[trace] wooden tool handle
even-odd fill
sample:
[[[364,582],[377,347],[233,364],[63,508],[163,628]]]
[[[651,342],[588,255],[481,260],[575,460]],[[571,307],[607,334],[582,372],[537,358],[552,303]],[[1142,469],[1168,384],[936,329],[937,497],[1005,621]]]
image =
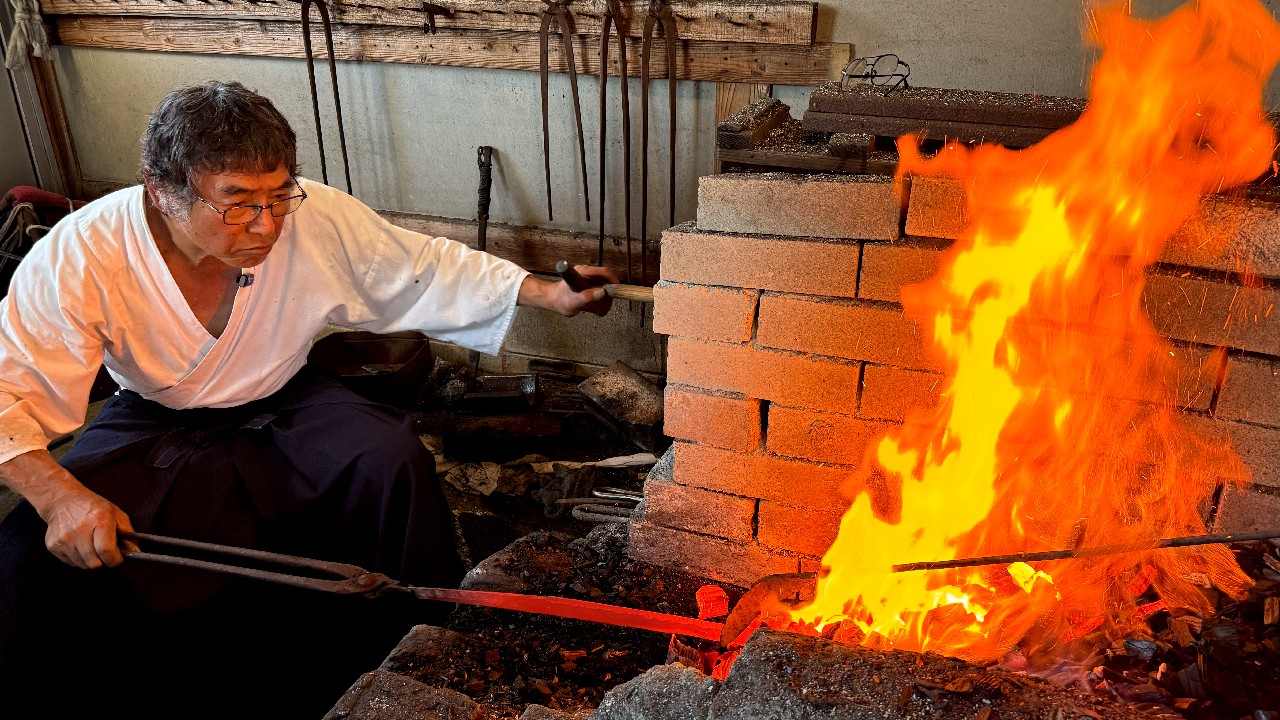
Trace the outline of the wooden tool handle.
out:
[[[619,284],[614,283],[602,285],[611,297],[626,300],[653,303],[653,288],[646,286]],[[565,281],[571,289],[580,292],[595,286],[592,282],[577,272],[575,268],[566,261],[562,260],[556,264],[556,271]]]

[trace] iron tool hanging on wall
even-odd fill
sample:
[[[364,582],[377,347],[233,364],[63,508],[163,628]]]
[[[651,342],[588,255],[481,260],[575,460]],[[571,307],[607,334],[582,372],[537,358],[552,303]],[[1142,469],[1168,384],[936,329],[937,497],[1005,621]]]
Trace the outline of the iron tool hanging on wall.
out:
[[[577,79],[577,73],[572,44],[573,40],[572,22],[567,7],[570,0],[544,0],[546,8],[542,11],[540,33],[540,68],[543,147],[548,220],[553,220],[548,112],[549,100],[549,44],[550,26],[554,21],[561,37],[564,58],[570,82],[576,122],[584,198],[584,210],[586,218],[590,222],[590,204],[585,157],[585,142]]]
[[[641,225],[640,229],[643,282],[648,282],[647,258],[648,174],[648,137],[649,117],[648,106],[650,73],[649,66],[655,28],[660,25],[664,39],[668,85],[669,113],[669,191],[668,206],[669,216],[668,227],[674,226],[675,208],[675,150],[676,128],[676,45],[679,40],[669,0],[651,0],[643,28],[641,62],[642,122]]]
[[[342,115],[330,18],[326,0],[303,0],[301,8],[301,26],[314,116],[320,155],[323,182],[328,185],[326,158],[320,114],[310,30],[310,10],[312,5],[316,6],[321,20],[328,54],[328,61],[341,151],[348,194],[353,192]]]
[[[621,99],[624,179],[624,212],[626,247],[626,282],[631,284],[632,264],[631,220],[631,146],[627,57],[628,21],[622,10],[620,0],[606,0],[606,10],[602,22],[602,30],[600,42],[600,77],[599,104],[600,126],[599,185],[599,244],[597,265],[603,266],[606,228],[606,161],[607,139],[607,85],[609,61],[609,39],[611,22],[616,28],[619,47],[619,72]]]

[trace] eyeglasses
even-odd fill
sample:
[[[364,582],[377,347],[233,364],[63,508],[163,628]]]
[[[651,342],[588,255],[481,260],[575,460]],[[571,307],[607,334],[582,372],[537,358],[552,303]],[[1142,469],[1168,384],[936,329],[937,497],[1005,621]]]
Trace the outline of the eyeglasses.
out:
[[[300,194],[288,197],[267,205],[234,205],[222,211],[198,194],[196,198],[202,202],[212,210],[222,216],[223,223],[227,225],[241,225],[248,224],[256,220],[263,210],[269,209],[273,217],[284,217],[296,211],[308,196],[302,189],[298,188]]]
[[[857,81],[868,81],[875,86],[888,86],[883,95],[888,95],[898,88],[911,88],[907,80],[910,73],[910,66],[893,54],[854,58],[841,72],[841,89],[847,89]]]

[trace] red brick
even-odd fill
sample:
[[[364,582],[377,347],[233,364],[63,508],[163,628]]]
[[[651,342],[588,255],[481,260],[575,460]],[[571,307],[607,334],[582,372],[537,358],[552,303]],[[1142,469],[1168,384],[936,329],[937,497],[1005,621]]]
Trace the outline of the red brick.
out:
[[[760,544],[767,548],[788,551],[814,557],[822,557],[838,535],[841,515],[817,512],[808,509],[771,502],[761,501],[757,534]]]
[[[1219,396],[1216,413],[1220,419],[1244,421],[1262,425],[1280,427],[1280,361],[1273,359],[1262,359],[1238,357],[1230,357],[1228,361],[1226,378]]]
[[[757,332],[758,344],[771,347],[919,369],[939,369],[938,361],[928,354],[918,324],[903,315],[900,310],[856,304],[850,302],[791,295],[766,294],[762,299]]]
[[[673,282],[770,290],[854,298],[856,294],[860,249],[857,242],[751,236],[702,232],[690,223],[663,231],[661,280]]]
[[[1214,533],[1231,533],[1252,532],[1275,529],[1280,515],[1280,495],[1272,494],[1276,491],[1265,492],[1257,487],[1247,487],[1243,489],[1233,486],[1228,486],[1222,496],[1214,524]]]
[[[769,451],[775,454],[814,461],[859,466],[863,464],[866,448],[871,441],[891,425],[884,423],[873,422],[845,415],[772,405],[768,409],[767,437],[766,444]]]
[[[1247,287],[1231,283],[1150,273],[1143,294],[1144,306],[1157,332],[1167,337],[1209,345],[1228,347],[1274,355],[1280,354],[1280,313],[1274,312],[1274,307],[1280,298],[1280,291],[1262,287]]]
[[[1045,387],[1064,390],[1072,394],[1091,395],[1096,399],[1107,397],[1155,403],[1173,404],[1184,409],[1208,410],[1223,358],[1221,353],[1197,346],[1175,345],[1159,337],[1123,340],[1090,332],[1069,330],[1040,323],[1015,323],[1011,339],[1023,354],[1025,368],[1034,360],[1038,365],[1047,360],[1039,378],[1028,372],[1030,379]]]
[[[1280,210],[1274,202],[1211,195],[1203,200],[1197,213],[1185,223],[1166,245],[1160,257],[1161,262],[1210,269],[1253,274],[1275,278],[1280,277],[1280,251],[1275,240],[1280,234]]]
[[[1252,472],[1249,479],[1256,484],[1280,488],[1280,431],[1273,429],[1204,418],[1191,418],[1191,425],[1207,439],[1213,441],[1229,441],[1231,446]]]
[[[945,252],[942,248],[914,241],[891,243],[865,243],[863,247],[858,292],[858,298],[895,302],[900,302],[900,289],[904,286],[922,282],[931,278],[937,273]]]
[[[843,176],[777,173],[723,173],[699,177],[698,189],[697,224],[704,229],[726,232],[826,238],[895,239],[899,234],[901,204],[894,180],[886,176]]]
[[[664,432],[671,437],[727,449],[747,452],[759,449],[761,440],[761,401],[756,399],[715,395],[697,391],[690,388],[668,385],[665,391]]]
[[[667,335],[742,344],[751,339],[759,291],[696,285],[688,285],[660,282],[654,288],[653,332]]]
[[[857,405],[857,386],[859,369],[857,364],[809,357],[793,353],[672,338],[668,344],[668,382],[713,390],[720,390],[792,405],[852,414]]]
[[[632,521],[629,525],[628,555],[632,558],[658,566],[676,569],[693,575],[746,588],[768,575],[797,572],[798,559],[787,554],[767,550],[754,543],[737,543],[720,538],[667,528],[643,521]]]
[[[645,507],[644,514],[645,521],[670,528],[707,534],[741,542],[751,542],[754,538],[753,526],[756,499],[719,493],[650,477],[644,484]]]
[[[904,422],[908,409],[936,407],[945,380],[941,375],[902,369],[888,366],[867,365],[864,373],[862,400],[858,415],[865,418],[889,420],[896,422]]]
[[[777,501],[840,513],[847,502],[842,494],[842,486],[856,481],[855,470],[774,457],[769,455],[736,453],[678,441],[675,445],[674,479],[677,483],[725,493]]]
[[[946,176],[913,176],[911,180],[906,225],[906,234],[938,238],[954,239],[958,237],[967,223],[967,203],[963,185],[956,179]]]

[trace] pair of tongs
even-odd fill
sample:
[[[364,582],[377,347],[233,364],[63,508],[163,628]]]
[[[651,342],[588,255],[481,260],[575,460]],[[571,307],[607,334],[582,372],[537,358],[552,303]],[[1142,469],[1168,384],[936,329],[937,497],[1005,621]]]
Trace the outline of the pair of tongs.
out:
[[[280,568],[275,570],[196,557],[164,554],[142,550],[122,550],[128,559],[149,561],[215,572],[291,586],[340,594],[356,594],[374,597],[393,591],[413,591],[385,574],[369,572],[358,566],[258,550],[136,532],[118,532],[118,539],[140,546],[151,544],[185,550],[211,557],[219,557]]]
[[[139,545],[154,544],[202,554],[205,558],[163,554],[142,550],[125,549],[126,559],[149,561],[221,573],[301,588],[342,594],[375,597],[392,592],[405,592],[423,600],[458,603],[560,617],[715,640],[721,636],[722,624],[684,617],[575,599],[478,590],[410,586],[383,574],[370,572],[355,565],[311,559],[271,552],[133,532],[118,532],[118,539]],[[249,563],[278,568],[248,567]]]

